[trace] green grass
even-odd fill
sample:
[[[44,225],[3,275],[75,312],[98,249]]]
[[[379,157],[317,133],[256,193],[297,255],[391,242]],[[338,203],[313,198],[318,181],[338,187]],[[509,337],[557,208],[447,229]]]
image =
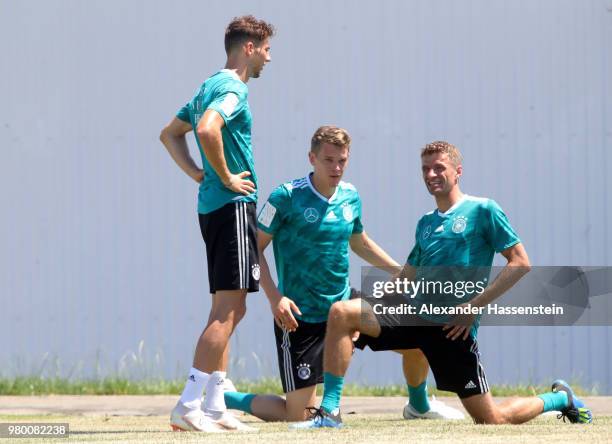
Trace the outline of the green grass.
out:
[[[519,442],[529,444],[568,442],[592,443],[607,442],[612,434],[612,417],[598,417],[593,425],[564,424],[552,416],[540,417],[524,425],[476,426],[470,420],[456,421],[405,421],[397,414],[376,415],[355,414],[344,416],[345,428],[305,431],[289,430],[286,423],[263,423],[248,415],[240,418],[259,429],[259,433],[248,434],[229,432],[221,436],[195,433],[176,433],[169,430],[167,416],[75,416],[46,415],[32,416],[0,415],[0,422],[68,422],[71,436],[54,440],[37,438],[12,440],[21,443],[57,442],[102,443],[116,442],[129,443],[208,443],[223,442],[228,444],[249,442],[259,444],[274,442],[295,444],[319,442],[360,443],[377,443],[404,442],[428,444],[433,442],[437,443],[496,444],[500,442]]]
[[[95,380],[72,380],[61,378],[24,377],[0,378],[0,395],[11,396],[29,395],[33,396],[54,394],[62,395],[177,395],[181,393],[185,380],[164,380],[160,379],[140,380],[133,380],[122,378],[106,378]],[[378,386],[350,383],[345,385],[344,396],[406,396],[406,385],[392,385]],[[238,391],[256,393],[283,394],[279,378],[266,378],[255,381],[234,381]],[[494,396],[527,396],[549,391],[549,386],[517,385],[513,386],[500,385],[491,387],[491,391]],[[574,390],[580,395],[595,395],[594,390],[587,390],[577,385],[573,385]],[[439,396],[447,395],[452,397],[452,394],[431,388],[429,393]],[[319,386],[319,395],[323,387]]]

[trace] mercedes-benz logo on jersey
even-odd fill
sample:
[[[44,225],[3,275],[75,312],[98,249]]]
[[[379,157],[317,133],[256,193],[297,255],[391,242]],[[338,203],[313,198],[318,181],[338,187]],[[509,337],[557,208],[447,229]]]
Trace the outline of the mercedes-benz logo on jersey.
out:
[[[424,239],[428,239],[431,234],[431,227],[430,225],[426,227],[422,235],[423,240]]]
[[[319,213],[315,208],[309,207],[303,212],[305,220],[309,223],[315,223],[319,218]]]
[[[255,264],[251,266],[251,272],[253,279],[258,281],[260,278],[260,268],[259,264]]]
[[[454,221],[452,227],[452,231],[457,234],[461,233],[465,230],[467,223],[467,219],[463,216],[458,216]]]
[[[310,378],[311,374],[311,372],[310,365],[306,363],[302,363],[298,365],[297,370],[298,377],[303,380],[306,380]]]

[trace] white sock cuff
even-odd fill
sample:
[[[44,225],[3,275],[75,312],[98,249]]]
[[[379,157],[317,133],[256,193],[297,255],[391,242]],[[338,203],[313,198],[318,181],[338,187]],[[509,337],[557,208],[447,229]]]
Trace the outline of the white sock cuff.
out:
[[[207,380],[211,375],[207,373],[201,371],[194,367],[192,367],[189,371],[189,376],[193,375],[197,378],[201,379],[205,379]]]
[[[226,376],[226,371],[213,371],[211,374],[206,387],[205,408],[207,411],[222,412],[226,410],[226,407],[224,399],[224,393],[223,382]]]

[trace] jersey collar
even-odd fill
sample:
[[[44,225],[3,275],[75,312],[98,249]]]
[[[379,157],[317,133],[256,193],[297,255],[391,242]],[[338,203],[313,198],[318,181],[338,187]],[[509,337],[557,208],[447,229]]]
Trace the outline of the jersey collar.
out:
[[[438,208],[436,211],[439,216],[444,218],[447,217],[453,212],[466,200],[468,196],[467,194],[463,194],[462,198],[458,201],[450,208],[445,212],[440,212]]]
[[[309,173],[306,178],[307,178],[307,182],[312,192],[321,199],[327,203],[329,203],[333,201],[336,196],[338,192],[338,187],[336,187],[336,189],[334,193],[329,199],[317,191],[313,184],[312,185],[311,177],[314,173]]]
[[[221,69],[220,72],[227,73],[231,75],[234,78],[242,83],[244,83],[240,78],[235,71],[230,69],[224,68],[225,69]]]

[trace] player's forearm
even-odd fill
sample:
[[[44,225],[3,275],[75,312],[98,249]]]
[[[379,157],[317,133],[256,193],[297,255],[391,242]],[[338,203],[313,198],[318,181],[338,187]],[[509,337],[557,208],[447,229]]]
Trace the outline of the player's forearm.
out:
[[[265,292],[266,296],[271,304],[278,302],[282,297],[272,278],[268,263],[266,259],[263,251],[259,251],[260,273],[260,283]]]
[[[224,154],[222,135],[220,130],[211,130],[207,131],[198,131],[198,137],[206,158],[208,162],[217,174],[224,185],[227,185],[230,179],[231,173],[228,169]]]
[[[518,282],[530,269],[529,263],[525,264],[518,262],[516,263],[508,263],[501,271],[494,281],[479,295],[474,298],[470,303],[474,305],[482,307],[485,306],[498,298]]]
[[[401,266],[371,239],[366,236],[364,236],[351,242],[351,247],[356,254],[373,266],[387,270],[392,267],[399,267]]]
[[[185,136],[175,136],[162,133],[160,139],[176,164],[190,177],[199,183],[203,178],[201,169],[197,165],[191,156],[188,147]]]

